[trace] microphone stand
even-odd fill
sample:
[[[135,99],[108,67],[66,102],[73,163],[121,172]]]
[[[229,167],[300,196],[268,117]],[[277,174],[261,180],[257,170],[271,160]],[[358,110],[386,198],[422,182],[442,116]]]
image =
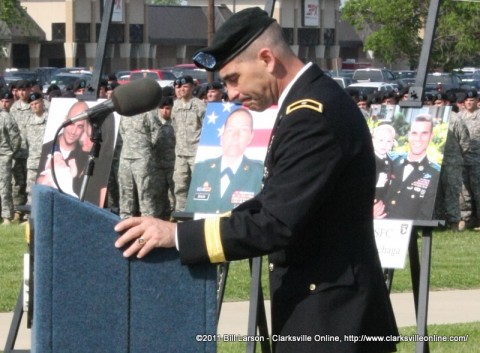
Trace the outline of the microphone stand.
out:
[[[93,143],[92,149],[89,154],[88,164],[85,170],[85,173],[83,177],[80,193],[79,197],[82,202],[84,202],[88,185],[90,178],[93,174],[96,159],[98,158],[101,149],[102,135],[101,127],[106,116],[98,120],[98,116],[96,120],[90,119],[88,120],[92,127],[92,135],[90,139]]]

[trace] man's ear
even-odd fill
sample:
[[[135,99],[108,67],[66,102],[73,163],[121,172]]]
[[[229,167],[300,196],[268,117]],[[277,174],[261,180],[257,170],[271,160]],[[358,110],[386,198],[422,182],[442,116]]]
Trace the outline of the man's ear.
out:
[[[258,59],[264,63],[267,68],[268,72],[273,72],[275,67],[275,58],[270,48],[263,48],[259,50],[258,55]]]

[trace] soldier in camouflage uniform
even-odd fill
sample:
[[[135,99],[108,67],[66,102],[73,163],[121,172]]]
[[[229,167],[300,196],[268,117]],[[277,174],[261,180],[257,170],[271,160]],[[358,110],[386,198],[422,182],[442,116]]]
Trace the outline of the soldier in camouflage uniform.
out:
[[[22,138],[22,142],[20,148],[14,155],[14,162],[12,171],[14,183],[13,190],[13,199],[15,208],[26,204],[27,202],[26,182],[27,178],[27,162],[28,152],[25,140],[25,134],[26,122],[31,113],[30,105],[28,102],[28,98],[30,94],[31,84],[28,80],[19,80],[17,83],[19,98],[12,106],[10,112],[11,115],[17,123]],[[14,217],[19,221],[23,215],[19,212],[16,212]]]
[[[124,116],[121,117],[119,130],[123,143],[120,156],[118,175],[119,189],[120,215],[123,218],[141,215],[159,217],[159,206],[156,202],[158,199],[158,191],[157,187],[153,182],[154,178],[152,177],[156,172],[152,158],[153,148],[153,138],[157,124],[153,117],[155,116],[151,112],[147,112],[130,117]]]
[[[453,231],[459,231],[459,224],[461,220],[461,215],[460,202],[462,193],[463,177],[464,154],[468,152],[470,144],[470,136],[467,128],[463,121],[455,112],[451,112],[450,119],[448,125],[447,139],[444,148],[442,165],[441,169],[439,186],[437,192],[435,207],[435,219],[445,219],[449,228]],[[450,103],[445,94],[438,93],[435,98],[434,105],[439,106],[449,106]]]
[[[465,100],[465,109],[459,115],[460,119],[466,124],[470,137],[470,148],[464,156],[463,181],[465,186],[464,191],[466,194],[463,198],[465,203],[462,207],[462,220],[466,227],[475,228],[480,218],[480,112],[477,108],[478,98],[477,90],[467,90]],[[460,227],[463,228],[463,223]]]
[[[176,144],[176,154],[174,175],[175,191],[176,210],[181,211],[185,210],[187,195],[195,162],[195,158],[200,137],[206,106],[204,102],[193,96],[194,83],[192,76],[184,76],[179,78],[175,81],[175,85],[180,87],[179,92],[180,98],[175,100],[172,112],[172,124],[175,130]]]
[[[158,202],[160,211],[159,217],[166,220],[170,218],[171,213],[174,208],[175,201],[173,175],[175,163],[175,133],[171,121],[171,113],[173,105],[173,101],[172,97],[163,97],[157,110],[151,111],[156,115],[157,127],[153,143],[154,147],[153,160],[158,171],[155,176],[156,181],[155,184],[159,190],[159,198]]]
[[[0,112],[0,193],[1,215],[4,225],[10,224],[13,217],[14,210],[12,194],[12,159],[14,154],[20,146],[21,142],[21,138],[19,130],[16,123],[7,111],[4,110]],[[8,93],[2,93],[2,100],[7,99],[13,99],[13,95],[9,92]]]
[[[31,107],[32,111],[27,120],[25,131],[25,140],[28,151],[27,166],[27,184],[28,204],[31,204],[31,189],[33,184],[35,183],[38,172],[44,137],[48,114],[44,106],[43,94],[36,92],[30,94],[28,101]]]

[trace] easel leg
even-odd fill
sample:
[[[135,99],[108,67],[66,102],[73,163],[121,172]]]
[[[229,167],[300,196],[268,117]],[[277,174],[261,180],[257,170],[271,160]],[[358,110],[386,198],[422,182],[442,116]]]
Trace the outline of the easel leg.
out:
[[[258,325],[259,334],[265,338],[261,343],[262,353],[270,353],[271,351],[269,340],[265,339],[269,337],[265,311],[262,288],[261,285],[261,278],[262,258],[258,257],[250,260],[251,276],[251,285],[250,298],[249,315],[247,335],[253,338],[256,334]],[[255,340],[247,342],[246,353],[255,353],[256,344]]]
[[[409,246],[409,252],[413,292],[414,296],[415,310],[417,322],[417,334],[420,336],[427,336],[427,319],[428,311],[429,289],[432,240],[432,227],[426,227],[422,229],[422,250],[421,265],[420,263],[418,246],[417,241],[417,229],[413,228]],[[429,353],[429,343],[422,340],[423,341],[416,342],[416,353]]]
[[[225,291],[226,283],[227,278],[229,269],[229,262],[225,262],[219,265],[219,275],[217,299],[217,323],[219,322],[221,310],[222,305]]]
[[[388,293],[390,294],[392,286],[394,273],[394,269],[392,268],[386,268],[388,269],[384,269],[384,274],[385,282],[387,289]]]
[[[15,352],[18,353],[27,353],[31,350],[14,350],[15,343],[17,338],[23,314],[23,282],[22,282],[14,313],[10,327],[9,333],[5,344],[4,353],[11,353]]]

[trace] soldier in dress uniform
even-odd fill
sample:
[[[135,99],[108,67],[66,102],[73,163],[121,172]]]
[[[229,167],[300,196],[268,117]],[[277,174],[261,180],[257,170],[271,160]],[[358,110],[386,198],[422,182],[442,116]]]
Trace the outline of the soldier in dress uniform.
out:
[[[273,347],[273,353],[356,353],[360,352],[383,353],[395,351],[395,343],[384,339],[374,342],[354,342],[347,337],[398,335],[375,243],[371,208],[375,194],[375,163],[371,135],[364,118],[354,102],[338,84],[313,63],[305,63],[295,55],[283,36],[282,27],[264,11],[255,6],[235,13],[216,32],[210,46],[197,52],[193,59],[197,66],[218,72],[226,86],[230,101],[239,101],[250,110],[263,111],[277,103],[279,108],[266,157],[263,187],[260,193],[226,214],[195,220],[172,223],[149,217],[130,218],[116,225],[114,229],[122,234],[115,243],[125,257],[135,256],[141,258],[157,247],[177,247],[182,264],[219,263],[269,254],[269,268]],[[289,337],[312,337],[310,340],[292,342]],[[320,336],[335,338],[331,340],[314,340]]]
[[[407,154],[399,156],[394,160],[392,171],[392,177],[386,197],[386,212],[388,218],[420,220],[432,220],[436,192],[438,184],[440,172],[440,166],[428,159],[427,150],[429,144],[433,136],[433,122],[431,116],[424,114],[419,114],[412,122],[408,133],[409,151]]]
[[[14,214],[14,210],[12,194],[12,161],[14,153],[19,149],[21,142],[20,132],[15,121],[8,112],[10,106],[13,102],[13,93],[4,90],[1,95],[1,99],[2,111],[0,111],[0,193],[1,217],[4,225],[10,225]],[[7,109],[4,108],[6,105]]]
[[[263,161],[249,159],[244,153],[254,137],[253,118],[248,110],[241,108],[232,112],[226,120],[221,136],[222,156],[196,163],[194,175],[191,184],[187,202],[187,211],[202,213],[223,213],[254,197],[260,191],[263,172]]]

